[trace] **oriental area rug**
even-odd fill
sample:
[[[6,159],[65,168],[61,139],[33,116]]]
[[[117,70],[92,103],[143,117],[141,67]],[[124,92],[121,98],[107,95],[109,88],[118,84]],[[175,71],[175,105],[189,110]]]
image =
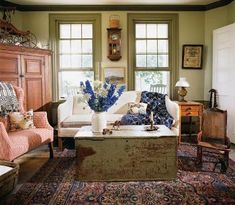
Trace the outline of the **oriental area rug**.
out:
[[[191,145],[180,145],[178,153],[178,171],[176,180],[166,181],[153,181],[131,182],[80,182],[75,180],[75,150],[66,150],[61,153],[56,153],[55,159],[47,161],[39,171],[26,183],[4,204],[37,205],[47,204],[56,205],[115,205],[162,205],[167,204],[171,205],[186,204],[194,205],[207,204],[235,204],[235,163],[231,160],[226,174],[221,174],[219,164],[213,172],[214,164],[209,160],[213,157],[204,157],[203,161],[209,161],[200,168],[196,167],[196,147]]]

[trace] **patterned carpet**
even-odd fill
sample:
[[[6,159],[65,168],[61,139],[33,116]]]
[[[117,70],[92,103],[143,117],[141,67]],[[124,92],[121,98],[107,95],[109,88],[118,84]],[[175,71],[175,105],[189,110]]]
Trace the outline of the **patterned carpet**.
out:
[[[219,167],[217,167],[215,172],[211,172],[213,165],[212,163],[204,163],[202,168],[196,168],[195,164],[196,148],[188,145],[181,145],[178,153],[179,157],[179,168],[176,180],[169,181],[133,182],[80,182],[75,180],[75,168],[74,151],[66,150],[62,153],[57,153],[55,160],[50,160],[33,176],[31,180],[23,185],[20,189],[10,200],[3,204],[18,204],[22,205],[35,204],[68,205],[72,204],[81,205],[96,205],[100,204],[107,205],[138,205],[187,204],[193,205],[206,204],[235,204],[235,164],[232,160],[226,174],[219,173]],[[203,159],[206,161],[211,161],[210,158]]]

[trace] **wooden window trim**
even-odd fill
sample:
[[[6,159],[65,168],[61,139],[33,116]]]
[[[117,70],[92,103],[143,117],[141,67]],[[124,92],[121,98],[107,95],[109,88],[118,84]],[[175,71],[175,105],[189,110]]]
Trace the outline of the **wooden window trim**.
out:
[[[169,43],[169,68],[159,68],[151,70],[153,71],[170,71],[170,83],[171,81],[170,90],[170,96],[172,99],[176,99],[176,93],[175,84],[177,80],[179,75],[178,64],[178,50],[179,46],[178,35],[178,14],[167,14],[151,13],[147,14],[135,13],[129,13],[127,14],[128,18],[128,77],[129,75],[128,88],[130,90],[134,90],[135,88],[135,78],[134,73],[136,70],[141,71],[149,71],[149,69],[135,69],[135,33],[134,31],[135,23],[138,22],[148,23],[152,21],[155,22],[164,23],[168,23],[169,27],[169,39],[171,43]]]
[[[98,71],[98,63],[96,63],[101,61],[101,14],[97,13],[81,14],[82,13],[77,14],[73,13],[63,14],[59,13],[55,13],[53,14],[49,14],[49,30],[50,48],[53,52],[52,61],[53,59],[52,71],[52,75],[53,101],[57,101],[59,98],[59,81],[58,77],[59,65],[59,58],[58,60],[59,50],[57,41],[59,38],[59,24],[62,23],[74,23],[78,22],[83,23],[93,23],[94,27],[93,28],[93,34],[94,38],[93,43],[93,58],[94,74],[95,78],[99,78],[97,76],[99,72]]]

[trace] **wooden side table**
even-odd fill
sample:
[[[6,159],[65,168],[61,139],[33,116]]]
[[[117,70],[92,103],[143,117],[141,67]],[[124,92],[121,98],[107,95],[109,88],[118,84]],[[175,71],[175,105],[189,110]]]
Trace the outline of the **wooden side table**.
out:
[[[203,108],[203,104],[197,102],[193,102],[187,101],[189,102],[177,102],[180,108],[180,114],[179,131],[178,144],[182,143],[181,142],[181,118],[187,116],[191,117],[194,116],[199,117],[199,130],[201,130],[202,126],[202,116]]]

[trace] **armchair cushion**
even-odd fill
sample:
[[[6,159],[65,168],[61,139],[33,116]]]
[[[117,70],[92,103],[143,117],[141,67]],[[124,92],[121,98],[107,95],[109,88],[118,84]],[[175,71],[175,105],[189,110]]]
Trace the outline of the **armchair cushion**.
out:
[[[48,129],[42,128],[38,128],[36,129],[32,129],[22,130],[14,132],[9,132],[8,135],[12,143],[11,151],[10,160],[14,159],[23,154],[34,149],[42,144],[48,143],[53,141],[53,131]]]

